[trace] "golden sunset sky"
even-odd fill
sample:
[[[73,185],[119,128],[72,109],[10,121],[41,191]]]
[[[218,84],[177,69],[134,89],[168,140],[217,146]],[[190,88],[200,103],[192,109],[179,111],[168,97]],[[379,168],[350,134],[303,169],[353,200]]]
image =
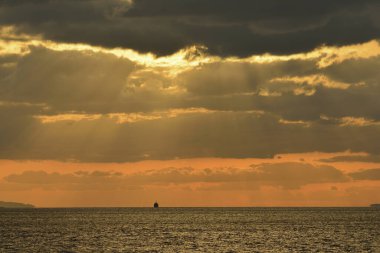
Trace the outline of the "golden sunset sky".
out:
[[[111,206],[151,206],[156,199],[163,206],[366,206],[380,201],[380,5],[377,1],[325,0],[312,2],[300,0],[281,1],[141,0],[71,0],[63,1],[41,0],[0,0],[0,201],[26,202],[42,207]]]

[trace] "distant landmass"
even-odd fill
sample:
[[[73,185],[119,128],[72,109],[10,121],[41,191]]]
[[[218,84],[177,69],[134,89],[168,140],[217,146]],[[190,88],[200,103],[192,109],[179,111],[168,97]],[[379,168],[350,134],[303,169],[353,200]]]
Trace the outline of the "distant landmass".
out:
[[[21,203],[13,202],[8,202],[0,201],[0,208],[34,208],[34,206],[30,204]]]
[[[371,204],[370,207],[379,208],[380,208],[380,204]]]

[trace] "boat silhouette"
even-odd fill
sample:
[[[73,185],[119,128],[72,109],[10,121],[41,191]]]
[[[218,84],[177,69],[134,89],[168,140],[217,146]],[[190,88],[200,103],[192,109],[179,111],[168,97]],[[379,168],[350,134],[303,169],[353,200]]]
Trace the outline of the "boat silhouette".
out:
[[[153,206],[154,208],[158,208],[159,206],[158,202],[156,201]]]

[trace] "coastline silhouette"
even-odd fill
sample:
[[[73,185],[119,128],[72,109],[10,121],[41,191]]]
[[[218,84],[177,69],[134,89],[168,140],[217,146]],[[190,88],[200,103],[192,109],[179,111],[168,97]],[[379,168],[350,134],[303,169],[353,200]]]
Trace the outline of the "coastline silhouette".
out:
[[[0,201],[0,208],[32,208],[36,207],[30,204],[14,202],[10,202]]]

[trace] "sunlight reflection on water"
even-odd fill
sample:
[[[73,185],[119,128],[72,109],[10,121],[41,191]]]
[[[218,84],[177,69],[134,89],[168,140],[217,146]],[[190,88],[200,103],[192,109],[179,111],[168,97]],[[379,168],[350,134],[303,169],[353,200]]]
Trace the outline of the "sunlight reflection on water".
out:
[[[368,208],[161,208],[157,209],[145,208],[91,208],[87,209],[60,209],[0,210],[0,252],[380,252],[380,210]]]

